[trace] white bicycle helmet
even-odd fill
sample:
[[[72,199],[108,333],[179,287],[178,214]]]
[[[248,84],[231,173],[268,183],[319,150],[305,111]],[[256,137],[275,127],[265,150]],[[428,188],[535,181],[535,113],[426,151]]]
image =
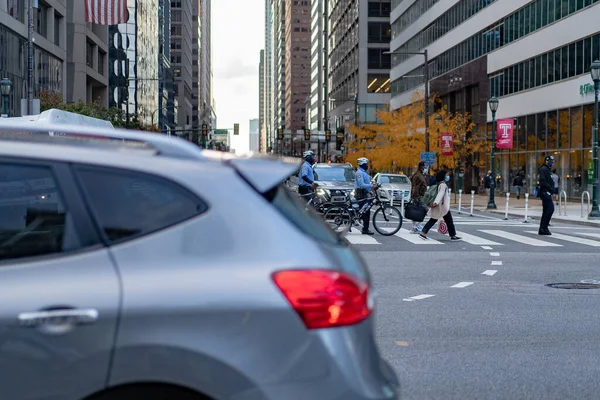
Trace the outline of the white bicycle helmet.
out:
[[[314,157],[315,153],[312,150],[308,150],[303,153],[303,157],[306,159],[308,157],[312,157],[310,156]]]
[[[368,164],[369,160],[366,158],[362,157],[357,160],[357,164],[360,166]]]

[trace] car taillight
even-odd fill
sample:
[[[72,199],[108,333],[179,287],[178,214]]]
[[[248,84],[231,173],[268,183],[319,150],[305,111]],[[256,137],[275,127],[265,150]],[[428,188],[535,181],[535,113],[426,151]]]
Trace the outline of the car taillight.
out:
[[[308,329],[318,329],[352,325],[365,320],[371,313],[372,306],[369,296],[369,285],[360,279],[342,272],[326,270],[288,270],[273,273],[273,280],[299,315]]]

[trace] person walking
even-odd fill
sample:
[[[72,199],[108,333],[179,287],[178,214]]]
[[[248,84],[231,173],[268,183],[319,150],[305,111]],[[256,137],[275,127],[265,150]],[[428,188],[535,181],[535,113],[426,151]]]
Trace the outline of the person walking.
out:
[[[552,167],[554,164],[555,160],[553,156],[547,156],[544,163],[539,170],[539,190],[538,194],[542,202],[543,209],[538,235],[552,235],[548,228],[552,217],[555,210],[552,195],[554,191],[554,181],[552,177]]]
[[[457,235],[450,209],[450,195],[447,183],[451,178],[446,170],[441,170],[436,173],[437,190],[437,194],[432,204],[428,205],[430,208],[430,218],[420,234],[420,238],[424,240],[428,240],[427,235],[429,231],[435,224],[439,220],[443,218],[448,227],[448,233],[452,241],[459,241],[463,239]]]
[[[515,188],[517,196],[517,199],[520,199],[520,195],[522,191],[524,184],[524,177],[522,172],[519,172],[513,181],[513,185]]]
[[[422,198],[426,192],[427,186],[427,180],[426,175],[428,171],[424,161],[420,161],[418,165],[417,171],[411,176],[411,199],[417,202],[422,203]],[[421,224],[422,221],[412,221],[412,226],[411,233],[417,234],[421,232],[423,228]]]

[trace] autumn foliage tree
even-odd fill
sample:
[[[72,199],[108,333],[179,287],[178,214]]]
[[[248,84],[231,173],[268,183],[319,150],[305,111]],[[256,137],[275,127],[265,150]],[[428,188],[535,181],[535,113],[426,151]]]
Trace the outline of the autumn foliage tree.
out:
[[[354,126],[350,127],[351,140],[348,145],[347,161],[355,164],[357,159],[361,157],[367,157],[375,171],[386,171],[411,173],[420,160],[420,153],[425,151],[425,138],[424,105],[422,94],[417,92],[413,97],[410,104],[393,111],[380,110],[377,115],[380,123],[362,125],[358,129]],[[480,133],[475,130],[475,126],[469,113],[449,113],[446,107],[441,107],[438,111],[429,116],[429,136],[430,150],[438,155],[437,168],[453,169],[465,165],[478,166],[484,163],[484,158],[480,160],[473,156],[478,153],[488,153],[489,147],[485,131]],[[440,134],[447,132],[452,133],[453,139],[453,156],[440,156]],[[441,117],[441,121],[436,120],[435,116]]]

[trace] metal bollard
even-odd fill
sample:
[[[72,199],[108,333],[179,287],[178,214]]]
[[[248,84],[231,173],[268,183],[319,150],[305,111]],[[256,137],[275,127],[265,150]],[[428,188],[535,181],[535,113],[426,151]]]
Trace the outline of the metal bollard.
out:
[[[529,197],[529,193],[525,193],[525,210],[524,223],[529,223],[528,218],[528,211]]]
[[[475,192],[473,189],[471,192],[470,215],[471,216],[473,216],[474,203],[475,197]]]
[[[582,194],[581,199],[581,218],[584,218],[584,214],[583,210],[584,204],[584,199],[587,195],[587,213],[589,216],[590,210],[590,194],[588,191],[584,191]]]
[[[559,216],[567,216],[567,194],[564,190],[560,192],[559,197]],[[564,214],[562,213],[561,212],[563,208],[563,202],[562,204],[563,195],[564,193]]]
[[[405,192],[403,191],[401,191],[401,209],[400,211],[403,218],[404,218],[405,214],[404,215],[405,209]]]
[[[505,216],[504,220],[508,220],[509,204],[510,193],[508,191],[506,194],[506,205]]]
[[[462,189],[459,189],[458,207],[458,214],[461,214],[462,202]]]

